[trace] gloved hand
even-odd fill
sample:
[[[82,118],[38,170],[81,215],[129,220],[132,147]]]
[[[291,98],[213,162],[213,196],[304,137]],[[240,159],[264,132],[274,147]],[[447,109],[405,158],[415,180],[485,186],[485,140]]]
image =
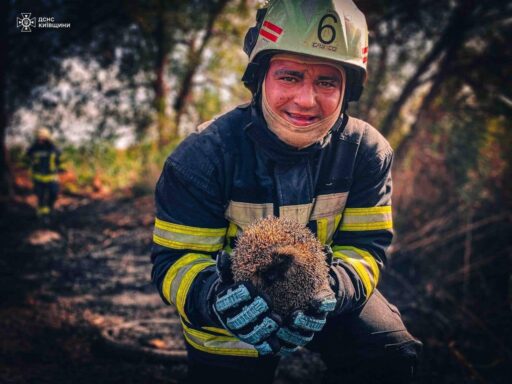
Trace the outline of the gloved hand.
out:
[[[326,323],[327,319],[327,315],[335,310],[337,303],[337,299],[332,292],[327,292],[323,295],[315,299],[305,311],[296,311],[292,314],[291,318],[286,321],[276,334],[280,342],[279,354],[283,355],[287,355],[294,352],[300,347],[305,345],[313,339],[314,335],[322,330]],[[326,262],[330,265],[332,264],[333,254],[332,250],[327,244],[324,249],[326,256]],[[332,279],[329,275],[330,284],[332,289]]]
[[[244,282],[234,283],[231,272],[231,265],[228,254],[222,250],[217,257],[217,270],[219,277],[218,281],[213,286],[213,290],[209,296],[213,311],[224,328],[241,340],[253,345],[262,356],[274,352],[276,348],[274,342],[269,342],[271,337],[279,328],[281,321],[280,317],[271,310],[270,300],[263,293],[258,291],[250,282]]]
[[[299,310],[294,312],[289,320],[285,322],[276,334],[280,344],[279,355],[287,355],[293,353],[300,347],[305,345],[313,339],[314,335],[322,330],[326,323],[327,315],[335,309],[336,304],[336,300],[332,294],[330,294],[324,297],[320,297],[314,300],[306,311]]]

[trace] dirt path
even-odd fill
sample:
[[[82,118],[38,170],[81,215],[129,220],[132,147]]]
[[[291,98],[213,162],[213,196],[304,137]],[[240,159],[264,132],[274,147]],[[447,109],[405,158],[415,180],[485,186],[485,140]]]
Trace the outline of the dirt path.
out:
[[[31,207],[21,201],[12,206],[0,224],[3,254],[0,263],[2,277],[0,311],[0,381],[10,383],[72,382],[77,383],[95,382],[114,383],[170,382],[169,377],[182,377],[184,368],[124,359],[102,347],[100,332],[104,328],[128,321],[155,316],[173,316],[173,310],[162,305],[149,281],[150,265],[148,259],[153,208],[150,197],[133,200],[93,200],[86,198],[65,198],[60,199],[60,206],[53,225],[45,228],[34,218]]]
[[[150,266],[149,257],[153,217],[152,196],[137,198],[95,200],[88,198],[61,197],[57,213],[52,224],[45,228],[34,216],[32,209],[25,198],[12,205],[0,224],[3,254],[0,263],[2,277],[0,309],[0,381],[8,383],[87,383],[91,382],[114,383],[169,383],[182,381],[186,373],[186,364],[182,362],[156,361],[143,353],[120,353],[106,345],[101,335],[102,330],[136,321],[160,319],[176,319],[174,308],[163,305],[150,281]],[[305,352],[283,362],[276,383],[298,382],[307,383],[318,382],[319,374],[323,367],[318,357]],[[147,340],[141,337],[135,343],[148,348],[165,348],[158,336]]]
[[[52,225],[45,227],[34,217],[30,199],[20,198],[0,220],[0,241],[2,253],[0,261],[0,383],[177,383],[182,381],[186,373],[186,363],[153,358],[145,353],[114,349],[104,342],[101,332],[131,322],[177,319],[174,309],[163,304],[150,281],[151,266],[149,259],[153,218],[153,196],[134,198],[99,198],[60,197],[57,215]],[[473,367],[460,346],[475,344],[454,326],[452,309],[439,307],[439,303],[416,295],[415,288],[392,269],[384,277],[381,289],[391,301],[398,304],[411,331],[425,342],[425,361],[423,365],[423,376],[417,383],[487,382],[478,374],[478,370],[497,371],[492,367]],[[282,360],[275,384],[302,383],[316,384],[320,382],[324,367],[318,356],[305,351]],[[160,326],[148,334],[138,330],[129,334],[128,340],[137,346],[165,352],[169,345],[166,338],[173,330]],[[498,372],[497,377],[507,377]],[[499,341],[490,341],[499,346]]]

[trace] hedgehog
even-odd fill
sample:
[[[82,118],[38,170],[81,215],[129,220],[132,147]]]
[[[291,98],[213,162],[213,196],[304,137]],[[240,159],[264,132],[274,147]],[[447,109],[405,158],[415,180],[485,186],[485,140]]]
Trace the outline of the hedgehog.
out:
[[[329,286],[328,275],[329,268],[327,264],[323,246],[308,228],[290,219],[272,217],[271,216],[259,220],[247,227],[237,240],[231,256],[231,265],[234,282],[249,281],[257,288],[269,296],[275,312],[285,318],[297,310],[306,310],[314,298],[333,298],[334,294]]]

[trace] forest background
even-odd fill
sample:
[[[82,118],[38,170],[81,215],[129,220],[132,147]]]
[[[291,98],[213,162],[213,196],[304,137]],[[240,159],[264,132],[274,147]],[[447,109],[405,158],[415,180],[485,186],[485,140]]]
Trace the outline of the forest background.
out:
[[[512,153],[512,73],[512,1],[359,0],[355,3],[366,15],[370,33],[369,78],[360,102],[349,106],[349,114],[367,120],[389,140],[395,150],[393,203],[396,238],[391,249],[391,261],[387,272],[414,300],[399,307],[427,348],[428,371],[435,372],[437,382],[457,371],[470,382],[504,382],[510,378],[511,347]],[[0,187],[2,212],[7,212],[20,191],[23,174],[22,158],[38,127],[48,127],[63,151],[67,172],[62,178],[63,192],[73,195],[96,193],[102,196],[150,195],[166,157],[187,134],[194,131],[199,124],[251,99],[239,80],[248,61],[242,50],[244,33],[254,22],[256,9],[263,3],[253,0],[150,0],[146,1],[56,0],[33,1],[9,0],[0,2],[0,65]],[[52,17],[56,23],[70,23],[70,28],[52,29],[34,26],[30,32],[22,32],[16,24],[24,12],[33,17]],[[441,350],[454,363],[438,362],[434,355]]]

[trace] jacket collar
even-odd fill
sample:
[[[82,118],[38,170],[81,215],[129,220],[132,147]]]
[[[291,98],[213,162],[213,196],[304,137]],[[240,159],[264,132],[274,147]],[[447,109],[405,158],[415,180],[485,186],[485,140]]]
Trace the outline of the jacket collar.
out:
[[[281,163],[295,163],[302,159],[316,155],[318,151],[326,147],[330,142],[332,137],[332,133],[338,131],[345,126],[347,119],[344,114],[339,118],[333,127],[321,142],[316,143],[299,150],[283,142],[268,128],[266,123],[259,108],[253,103],[251,106],[251,122],[245,128],[246,133],[266,155],[276,162]]]

